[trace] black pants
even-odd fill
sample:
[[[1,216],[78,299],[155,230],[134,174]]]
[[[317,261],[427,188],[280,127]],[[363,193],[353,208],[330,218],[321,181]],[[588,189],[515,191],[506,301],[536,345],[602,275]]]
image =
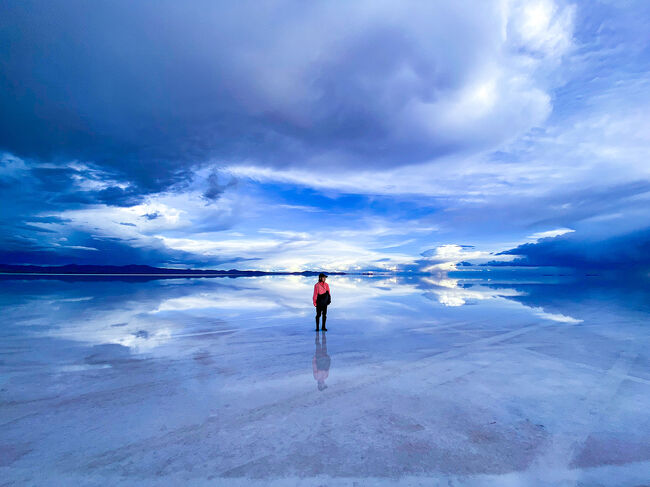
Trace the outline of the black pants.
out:
[[[321,317],[321,313],[323,317],[323,327],[325,327],[326,320],[327,314],[327,305],[325,305],[317,304],[316,309],[317,312],[316,317],[316,322],[317,326],[318,326],[320,315]]]

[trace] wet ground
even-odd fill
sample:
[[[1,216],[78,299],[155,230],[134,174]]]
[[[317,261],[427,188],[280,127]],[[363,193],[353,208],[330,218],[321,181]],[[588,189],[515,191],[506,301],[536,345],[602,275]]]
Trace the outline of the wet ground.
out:
[[[597,277],[543,277],[519,279],[475,279],[330,276],[332,303],[328,312],[328,333],[316,333],[311,300],[314,279],[295,276],[274,277],[79,281],[3,279],[2,283],[0,341],[0,485],[468,485],[629,486],[650,485],[650,300],[647,281],[605,282]]]

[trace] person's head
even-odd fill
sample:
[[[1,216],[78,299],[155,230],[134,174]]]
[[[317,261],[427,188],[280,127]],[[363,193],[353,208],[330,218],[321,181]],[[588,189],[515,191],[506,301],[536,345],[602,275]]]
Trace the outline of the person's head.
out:
[[[325,275],[327,274],[321,273],[319,275],[319,282],[325,282],[327,277],[329,276]]]

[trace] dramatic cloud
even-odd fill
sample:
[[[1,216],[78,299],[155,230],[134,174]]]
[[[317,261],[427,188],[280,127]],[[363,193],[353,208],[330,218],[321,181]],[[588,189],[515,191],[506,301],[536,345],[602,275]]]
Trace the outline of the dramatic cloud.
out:
[[[4,4],[0,33],[2,76],[0,80],[0,101],[4,113],[0,127],[0,147],[21,157],[88,160],[109,168],[145,189],[158,189],[185,178],[193,165],[211,160],[246,161],[278,167],[289,166],[392,167],[495,146],[543,122],[551,110],[547,76],[536,76],[553,67],[570,48],[574,8],[549,2],[454,2],[450,3],[334,2],[321,3],[197,2],[185,6],[176,2],[70,1],[63,2],[27,1]]]
[[[396,269],[442,273],[463,262],[510,261],[522,255],[526,262],[567,263],[642,261],[644,231],[650,227],[650,83],[647,29],[650,7],[646,2],[511,0],[443,2],[226,2],[201,0],[191,3],[64,0],[5,2],[0,7],[0,188],[4,202],[0,209],[0,260],[12,263],[140,263],[153,265],[290,269]]]
[[[638,270],[646,273],[650,273],[650,228],[604,239],[597,239],[576,235],[569,234],[553,238],[545,238],[536,243],[528,243],[500,253],[503,255],[514,255],[519,256],[511,263],[517,265],[560,266],[593,269],[613,269]]]

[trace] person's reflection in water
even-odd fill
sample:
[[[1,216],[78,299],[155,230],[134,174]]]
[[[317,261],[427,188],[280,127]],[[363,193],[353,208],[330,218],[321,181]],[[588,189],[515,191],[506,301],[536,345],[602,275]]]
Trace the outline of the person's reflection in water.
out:
[[[316,347],[314,356],[312,362],[314,379],[317,381],[318,390],[321,391],[329,387],[325,384],[325,380],[328,378],[331,360],[327,352],[326,334],[322,332],[322,345],[318,334],[316,334],[315,343]]]

